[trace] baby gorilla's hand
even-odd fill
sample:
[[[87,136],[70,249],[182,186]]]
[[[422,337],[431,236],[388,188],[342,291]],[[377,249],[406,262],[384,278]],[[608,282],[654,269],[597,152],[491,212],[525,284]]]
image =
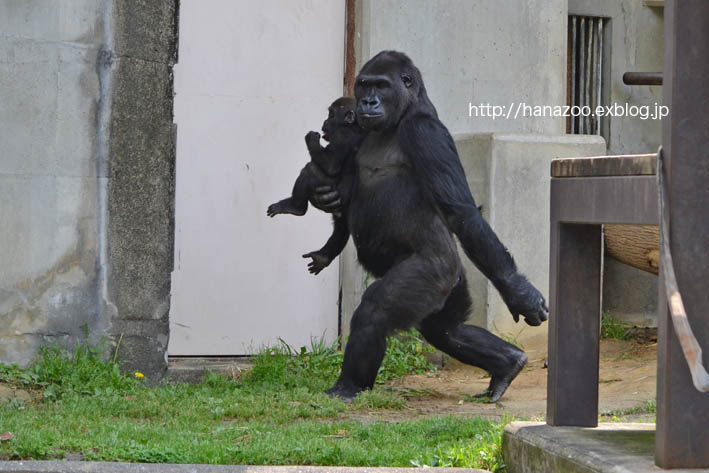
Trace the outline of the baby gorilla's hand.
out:
[[[309,131],[305,137],[306,145],[309,151],[317,150],[321,149],[320,140],[320,134],[316,131]]]
[[[316,275],[329,265],[332,260],[319,251],[315,251],[302,255],[304,259],[305,258],[312,258],[312,261],[308,265],[308,269],[310,273]]]

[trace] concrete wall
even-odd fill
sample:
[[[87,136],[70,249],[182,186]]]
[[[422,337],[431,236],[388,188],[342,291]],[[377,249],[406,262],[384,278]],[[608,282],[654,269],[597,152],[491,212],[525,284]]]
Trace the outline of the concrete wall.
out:
[[[469,116],[469,104],[509,105],[523,102],[530,105],[563,105],[566,100],[566,44],[567,0],[519,0],[500,2],[477,0],[429,1],[361,0],[356,3],[355,38],[355,51],[357,70],[372,56],[384,49],[394,49],[407,53],[421,71],[430,97],[442,121],[453,134],[487,133],[491,132],[544,135],[559,135],[565,132],[565,120],[559,117],[505,119]],[[343,333],[348,333],[349,319],[363,292],[368,277],[356,263],[356,253],[350,241],[341,259]],[[483,140],[476,143],[477,151],[459,148],[476,200],[487,199],[481,193],[490,174],[491,155]],[[471,282],[473,292],[486,302],[476,299],[474,321],[481,324],[487,301],[485,281]],[[540,172],[548,176],[548,161],[545,157],[538,164]],[[467,144],[470,137],[457,137]],[[487,217],[489,208],[484,208],[483,213]]]
[[[456,135],[456,144],[469,184],[478,204],[483,206],[483,215],[501,240],[513,255],[518,267],[548,300],[550,235],[550,160],[561,157],[596,156],[605,150],[605,141],[600,136],[586,135],[512,135],[492,133]],[[494,287],[474,266],[468,259],[462,256],[469,281],[469,288],[475,304],[471,322],[515,339],[526,345],[546,342],[547,326],[532,327],[522,322],[515,324],[509,311]]]
[[[483,0],[457,0],[441,1],[419,0],[361,0],[357,2],[355,55],[358,69],[370,58],[383,49],[393,49],[407,53],[421,71],[430,97],[444,123],[452,133],[493,132],[555,134],[565,133],[565,121],[561,118],[522,118],[506,120],[468,116],[468,102],[505,105],[511,102],[524,102],[537,105],[565,104],[566,38],[566,0],[510,0],[502,2]]]
[[[610,103],[652,106],[662,102],[661,87],[622,85],[622,73],[629,71],[662,71],[663,9],[646,7],[640,0],[576,0],[488,2],[481,0],[439,2],[419,0],[404,3],[393,0],[360,0],[357,4],[355,49],[358,69],[368,59],[382,49],[396,49],[406,52],[422,72],[430,96],[444,124],[455,134],[480,133],[532,133],[516,157],[510,153],[512,168],[501,166],[494,174],[489,167],[496,159],[490,138],[455,136],[475,199],[485,203],[485,192],[496,193],[494,179],[512,186],[513,193],[506,195],[500,190],[498,198],[483,208],[483,214],[497,231],[505,233],[503,240],[513,251],[521,268],[525,269],[525,256],[517,256],[516,247],[524,254],[525,241],[514,221],[506,231],[495,226],[504,225],[505,209],[514,203],[514,193],[526,190],[530,180],[517,181],[512,173],[522,171],[527,155],[548,175],[548,158],[556,156],[575,156],[653,152],[660,143],[660,122],[630,117],[611,117],[607,147],[599,146],[598,141],[561,144],[566,122],[559,118],[496,119],[468,117],[468,103],[558,105],[566,104],[566,67],[567,19],[569,14],[605,16],[610,18]],[[608,259],[605,265],[604,310],[620,318],[637,321],[654,317],[657,277]],[[347,334],[349,316],[361,297],[367,277],[356,264],[355,249],[349,244],[342,259],[343,326]],[[481,324],[499,320],[495,291],[493,295],[476,301],[472,321]],[[487,294],[486,281],[470,279],[472,294]],[[539,198],[548,195],[548,188],[539,186]],[[544,288],[549,284],[540,273],[537,277]],[[548,209],[548,205],[530,195],[531,199]],[[496,322],[499,330],[514,330],[503,326]],[[507,146],[503,140],[498,145],[501,150]]]
[[[110,322],[100,306],[101,293],[97,288],[99,235],[99,183],[97,179],[98,118],[101,89],[99,74],[100,51],[106,35],[102,3],[93,1],[55,3],[36,1],[20,2],[8,0],[0,2],[0,141],[2,148],[0,162],[0,303],[0,361],[26,363],[34,357],[40,343],[70,345],[81,336],[86,325],[94,340],[106,331]]]
[[[60,2],[0,0],[0,212],[0,362],[29,363],[43,343],[70,347],[88,332],[91,344],[105,338],[110,342],[123,336],[120,354],[127,367],[158,373],[163,369],[164,353],[155,350],[167,344],[167,324],[159,330],[154,322],[166,318],[172,250],[172,168],[173,148],[171,68],[176,52],[175,3],[129,0],[80,0]]]
[[[609,17],[610,31],[610,103],[655,107],[655,103],[662,104],[662,86],[630,86],[623,84],[622,77],[625,72],[660,72],[663,68],[663,58],[664,8],[647,7],[643,1],[635,0],[569,0],[569,14]],[[656,327],[657,287],[657,276],[630,267],[606,257],[604,268],[603,311],[629,323]],[[652,153],[656,151],[661,142],[661,122],[657,120],[645,120],[635,117],[610,117],[607,155]]]

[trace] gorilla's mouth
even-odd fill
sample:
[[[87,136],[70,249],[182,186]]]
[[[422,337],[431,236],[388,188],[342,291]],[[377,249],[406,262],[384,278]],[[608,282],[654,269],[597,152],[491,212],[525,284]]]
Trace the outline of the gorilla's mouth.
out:
[[[361,117],[368,119],[378,118],[384,115],[382,114],[384,113],[363,113],[362,112]]]

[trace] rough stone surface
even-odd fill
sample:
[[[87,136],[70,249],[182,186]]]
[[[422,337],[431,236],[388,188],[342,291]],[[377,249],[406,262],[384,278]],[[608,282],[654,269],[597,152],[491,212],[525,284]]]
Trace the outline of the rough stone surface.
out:
[[[601,424],[596,428],[566,427],[551,427],[543,423],[531,422],[513,422],[504,429],[502,449],[508,473],[637,473],[666,471],[654,465],[655,424]],[[709,469],[678,469],[671,471],[684,473],[695,472],[709,472]]]
[[[115,340],[121,340],[118,358],[125,370],[144,372],[148,382],[158,382],[167,371],[167,347],[169,332],[170,275],[173,267],[174,225],[175,127],[173,123],[173,81],[172,66],[176,60],[177,34],[177,1],[157,2],[130,0],[116,0],[113,11],[115,27],[111,108],[109,140],[110,160],[108,164],[108,214],[107,245],[111,266],[108,278],[108,294],[117,311],[111,332]]]
[[[157,63],[171,65],[177,62],[177,48],[178,2],[174,0],[156,2],[152,0],[114,0],[114,23],[115,27],[114,50],[118,56],[140,59]]]

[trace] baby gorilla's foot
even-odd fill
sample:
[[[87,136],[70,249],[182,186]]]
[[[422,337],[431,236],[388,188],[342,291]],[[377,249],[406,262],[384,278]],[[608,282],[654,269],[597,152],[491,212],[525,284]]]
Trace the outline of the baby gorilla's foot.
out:
[[[489,398],[488,403],[494,403],[498,402],[511,383],[526,365],[528,357],[522,352],[512,367],[505,373],[501,375],[493,375],[487,390],[481,393],[474,395],[475,398]]]
[[[351,403],[362,390],[362,389],[354,387],[347,387],[336,384],[332,387],[324,392],[333,398],[338,398],[346,403]]]
[[[291,199],[286,199],[270,205],[267,210],[267,216],[272,217],[279,214],[290,214],[298,216],[301,216],[305,214],[307,210],[307,201],[305,206],[300,208],[291,201]]]

